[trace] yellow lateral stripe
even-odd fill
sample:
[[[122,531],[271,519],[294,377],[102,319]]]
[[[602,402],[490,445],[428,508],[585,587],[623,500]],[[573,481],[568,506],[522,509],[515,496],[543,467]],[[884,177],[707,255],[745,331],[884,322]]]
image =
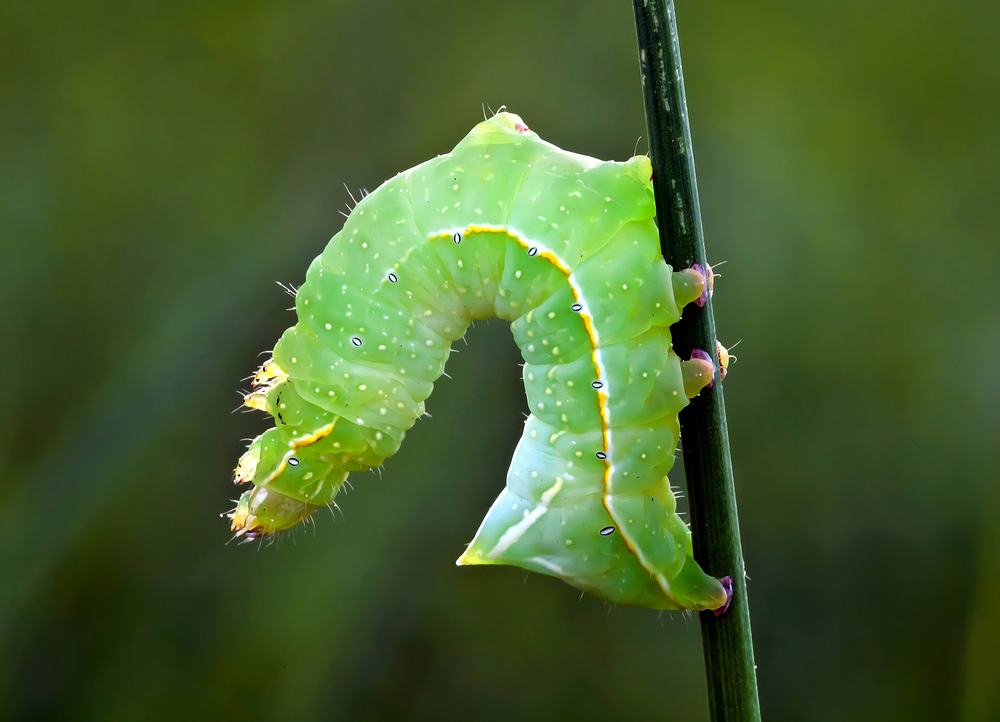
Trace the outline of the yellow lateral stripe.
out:
[[[258,486],[264,486],[275,479],[284,471],[287,466],[288,460],[294,456],[296,449],[312,444],[330,434],[334,428],[335,422],[332,422],[310,435],[302,437],[297,440],[294,439],[289,443],[291,450],[285,454],[277,468],[263,481]]]
[[[610,422],[607,408],[608,394],[599,391],[597,395],[599,411],[601,419],[605,469],[603,479],[602,504],[611,518],[615,523],[627,548],[651,577],[656,579],[665,596],[676,604],[676,601],[670,592],[668,581],[648,565],[639,553],[611,507],[609,498],[610,480],[612,468],[611,455]],[[533,247],[539,248],[541,244],[531,242],[516,232],[504,227],[473,225],[468,226],[463,230],[450,230],[430,234],[429,240],[444,239],[452,239],[455,232],[461,233],[463,237],[471,233],[486,233],[503,234],[529,250]],[[602,377],[598,346],[598,337],[592,319],[588,313],[581,312],[580,315],[592,347],[592,358],[595,370],[596,380],[609,387]],[[539,249],[538,256],[546,259],[561,271],[567,278],[575,301],[581,303],[589,310],[584,299],[571,279],[572,271],[553,251]]]
[[[335,422],[331,422],[331,423],[321,428],[309,436],[304,436],[297,440],[293,439],[290,443],[291,447],[295,449],[312,444],[330,434],[334,428]]]

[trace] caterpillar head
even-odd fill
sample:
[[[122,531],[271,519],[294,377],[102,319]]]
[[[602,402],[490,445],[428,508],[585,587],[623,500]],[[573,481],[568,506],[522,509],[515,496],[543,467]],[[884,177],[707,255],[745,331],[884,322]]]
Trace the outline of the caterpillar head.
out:
[[[231,529],[238,537],[242,536],[248,539],[255,539],[270,535],[293,526],[311,515],[318,507],[292,498],[265,487],[255,487],[242,494],[235,509],[229,516],[232,522]]]
[[[328,475],[329,465],[313,457],[299,458],[292,451],[279,458],[276,447],[277,432],[273,429],[254,439],[239,461],[234,474],[234,483],[241,484],[256,481],[257,485],[240,496],[236,509],[228,516],[232,520],[231,529],[237,535],[252,539],[263,537],[291,527],[311,515],[318,506],[282,493],[288,483],[293,489],[304,487],[307,498],[321,491],[316,484],[307,484],[311,479]]]

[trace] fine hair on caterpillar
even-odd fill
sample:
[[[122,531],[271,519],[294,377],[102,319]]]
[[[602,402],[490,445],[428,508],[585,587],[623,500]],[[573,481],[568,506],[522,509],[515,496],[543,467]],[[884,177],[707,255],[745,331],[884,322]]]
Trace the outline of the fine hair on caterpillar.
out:
[[[351,472],[376,469],[399,448],[408,429],[417,421],[452,349],[475,319],[507,319],[524,361],[522,372],[529,412],[502,491],[457,563],[461,565],[510,564],[554,577],[619,604],[665,609],[724,609],[729,597],[724,581],[704,573],[692,557],[690,530],[676,512],[676,499],[667,479],[679,438],[678,411],[725,372],[729,358],[721,344],[714,355],[696,348],[686,360],[674,353],[670,330],[688,304],[705,302],[716,274],[699,266],[673,270],[660,255],[649,159],[640,155],[623,162],[602,161],[562,150],[540,138],[516,115],[501,111],[479,123],[452,151],[400,173],[355,201],[342,228],[309,267],[304,283],[292,292],[297,318],[253,377],[243,404],[274,416],[275,426],[252,441],[236,466],[235,481],[252,484],[229,515],[233,532],[240,538],[262,538],[293,527],[335,500]]]

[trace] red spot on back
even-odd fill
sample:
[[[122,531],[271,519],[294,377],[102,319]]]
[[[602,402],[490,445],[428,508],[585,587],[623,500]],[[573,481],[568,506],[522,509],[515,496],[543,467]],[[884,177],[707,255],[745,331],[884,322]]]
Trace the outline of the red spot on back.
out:
[[[515,130],[522,134],[528,132],[529,128],[522,123],[516,121],[515,126]]]

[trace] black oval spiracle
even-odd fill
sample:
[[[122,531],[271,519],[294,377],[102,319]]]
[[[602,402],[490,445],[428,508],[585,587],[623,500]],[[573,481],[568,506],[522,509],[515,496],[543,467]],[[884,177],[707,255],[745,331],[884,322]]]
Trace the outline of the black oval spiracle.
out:
[[[575,312],[579,312],[583,310],[583,305],[579,303],[575,303],[571,306],[571,310]]]
[[[602,528],[599,533],[603,536],[607,536],[611,534],[615,531],[615,526],[607,526]]]
[[[604,452],[597,452],[595,456],[599,459],[604,460],[607,458],[607,454]]]
[[[599,381],[596,381],[592,382],[592,387],[595,389],[599,389],[603,388],[603,382]]]
[[[537,255],[538,251],[538,247],[531,247],[528,251],[528,256],[533,256]]]
[[[459,232],[457,232],[453,234],[453,239],[454,243],[459,244],[462,240],[462,234]]]
[[[363,342],[362,341],[360,337],[355,336],[351,338],[351,342],[354,346],[359,347],[361,346]]]
[[[390,271],[387,276],[389,281],[393,283],[395,283],[399,280],[395,273]]]
[[[295,457],[290,457],[287,463],[292,466],[296,466],[299,465],[299,460]]]

